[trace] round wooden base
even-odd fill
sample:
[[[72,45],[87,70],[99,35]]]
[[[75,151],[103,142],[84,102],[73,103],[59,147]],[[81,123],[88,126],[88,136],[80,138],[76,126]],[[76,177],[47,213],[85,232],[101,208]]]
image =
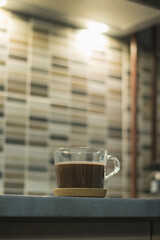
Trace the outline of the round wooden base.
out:
[[[55,188],[54,191],[55,196],[60,197],[95,197],[104,198],[106,194],[107,190],[102,188]]]

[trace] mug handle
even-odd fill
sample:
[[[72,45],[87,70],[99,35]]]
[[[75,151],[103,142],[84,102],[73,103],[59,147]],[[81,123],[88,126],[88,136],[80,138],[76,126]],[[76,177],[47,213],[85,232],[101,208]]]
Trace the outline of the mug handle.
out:
[[[120,161],[115,157],[111,155],[107,155],[106,158],[107,162],[109,160],[113,161],[114,166],[114,170],[110,173],[109,173],[107,176],[105,171],[105,180],[114,175],[117,174],[117,173],[120,169]],[[107,167],[107,164],[106,165]]]

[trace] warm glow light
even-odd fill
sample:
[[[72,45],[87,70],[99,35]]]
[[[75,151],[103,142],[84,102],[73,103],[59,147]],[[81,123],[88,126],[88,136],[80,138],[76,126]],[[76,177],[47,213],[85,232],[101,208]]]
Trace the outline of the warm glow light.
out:
[[[0,0],[0,7],[5,6],[7,2],[7,0]]]
[[[87,26],[89,30],[97,33],[103,33],[108,31],[109,29],[109,28],[106,24],[102,23],[94,22],[88,22]]]
[[[84,55],[89,56],[92,50],[101,50],[104,46],[105,42],[106,44],[106,39],[102,34],[96,33],[92,31],[86,30],[80,30],[77,37],[78,40],[77,45],[78,47]]]
[[[4,21],[8,20],[7,19],[7,16],[5,12],[0,9],[0,27],[3,27]]]

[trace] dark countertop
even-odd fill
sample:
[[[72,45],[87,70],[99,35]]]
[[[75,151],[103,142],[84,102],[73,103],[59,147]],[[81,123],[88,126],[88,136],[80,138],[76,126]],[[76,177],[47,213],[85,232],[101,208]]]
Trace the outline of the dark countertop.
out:
[[[66,197],[48,197],[26,196],[14,196],[4,195],[0,197],[0,218],[16,217],[19,218],[160,218],[160,199],[120,199],[98,198],[80,198],[76,197],[72,198]]]

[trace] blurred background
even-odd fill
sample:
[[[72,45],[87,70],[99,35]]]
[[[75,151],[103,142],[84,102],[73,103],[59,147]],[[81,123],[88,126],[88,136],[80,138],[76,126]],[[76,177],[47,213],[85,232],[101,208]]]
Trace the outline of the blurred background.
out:
[[[107,181],[108,197],[142,198],[153,197],[160,195],[160,150],[159,146],[160,142],[160,81],[159,76],[160,54],[160,6],[159,1],[91,0],[55,0],[51,1],[33,0],[17,0],[9,1],[0,0],[0,62],[0,194],[43,195],[53,195],[53,190],[56,184],[53,152],[56,148],[70,146],[89,146],[107,148],[111,154],[119,158],[121,162],[121,172]]]

